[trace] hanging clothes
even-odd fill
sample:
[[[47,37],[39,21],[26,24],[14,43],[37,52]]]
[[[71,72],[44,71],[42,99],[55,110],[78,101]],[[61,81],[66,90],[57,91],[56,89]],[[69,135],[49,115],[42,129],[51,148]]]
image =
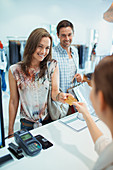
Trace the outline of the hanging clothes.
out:
[[[26,42],[26,40],[9,40],[9,64],[12,65],[22,60],[23,59],[23,55]]]
[[[0,40],[0,74],[2,78],[2,90],[5,91],[6,91],[6,86],[5,75],[7,64],[7,60],[5,54],[5,48],[4,50],[3,45]]]

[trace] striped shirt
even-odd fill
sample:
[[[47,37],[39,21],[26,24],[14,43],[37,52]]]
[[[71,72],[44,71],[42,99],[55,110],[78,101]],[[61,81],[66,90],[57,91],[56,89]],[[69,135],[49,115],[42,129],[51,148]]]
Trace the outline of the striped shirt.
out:
[[[72,59],[73,60],[69,59],[69,57],[66,50],[62,48],[60,44],[57,45],[57,46],[53,48],[53,52],[52,55],[53,59],[57,60],[59,68],[60,81],[60,85],[59,85],[63,92],[67,92],[67,89],[73,86],[74,84],[74,87],[77,83],[76,78],[73,84],[71,83],[72,81],[72,79],[77,72],[78,66],[79,68],[79,63],[78,52],[76,48],[75,47],[71,47],[71,53]]]

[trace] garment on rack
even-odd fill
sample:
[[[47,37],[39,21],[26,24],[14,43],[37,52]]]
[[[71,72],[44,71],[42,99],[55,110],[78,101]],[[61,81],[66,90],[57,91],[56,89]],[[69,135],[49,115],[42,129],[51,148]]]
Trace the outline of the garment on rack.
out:
[[[20,40],[9,40],[9,61],[10,63],[9,64],[11,65],[16,63],[22,60],[23,58],[23,54],[26,42],[25,40],[21,41],[22,40],[18,41]]]
[[[19,61],[20,61],[21,58],[20,53],[20,42],[18,41],[14,41],[10,40],[9,43],[9,59],[10,65],[17,63]]]
[[[5,74],[6,69],[7,65],[7,61],[5,53],[5,51],[1,42],[0,40],[1,45],[0,48],[0,75],[2,79],[2,90],[5,91],[6,91],[6,87]]]
[[[7,60],[5,54],[4,47],[2,50],[0,47],[0,70],[3,70],[5,73],[7,65]]]
[[[85,61],[87,61],[88,57],[88,47],[87,47],[84,45],[79,45],[78,47],[79,61],[79,66],[80,68],[84,68],[85,66]]]

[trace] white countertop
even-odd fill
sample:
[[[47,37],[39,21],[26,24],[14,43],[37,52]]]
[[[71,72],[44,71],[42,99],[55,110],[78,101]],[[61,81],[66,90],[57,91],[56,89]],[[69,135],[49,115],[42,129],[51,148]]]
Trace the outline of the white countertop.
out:
[[[34,136],[40,134],[46,138],[51,142],[53,143],[53,146],[45,150],[43,150],[37,155],[32,157],[28,156],[26,156],[18,161],[15,157],[14,161],[7,163],[1,167],[1,170],[31,170],[37,168],[35,169],[42,170],[87,170],[92,169],[93,166],[98,157],[97,153],[94,150],[94,145],[87,127],[79,132],[77,132],[71,128],[61,123],[59,120],[30,131]],[[14,142],[14,138],[9,138],[11,139],[6,140],[6,147],[1,149],[0,150],[0,156],[4,155],[9,152],[6,148],[8,147],[7,143]],[[103,132],[109,136],[110,136],[110,133],[106,126],[100,121],[98,121],[97,124]]]

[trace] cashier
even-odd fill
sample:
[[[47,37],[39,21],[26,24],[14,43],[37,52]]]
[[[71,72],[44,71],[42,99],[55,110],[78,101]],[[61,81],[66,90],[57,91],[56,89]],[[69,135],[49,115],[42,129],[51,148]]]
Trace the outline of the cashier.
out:
[[[93,106],[98,117],[107,125],[111,132],[112,138],[113,139],[113,55],[111,56],[107,56],[101,60],[97,66],[96,67],[93,75],[92,84],[92,89],[90,94],[90,98]],[[91,135],[95,145],[95,149],[98,154],[99,154],[99,158],[97,160],[93,169],[95,170],[106,169],[113,169],[113,140],[112,141],[104,136],[102,132],[99,129],[93,120],[85,104],[83,103],[77,102],[72,103],[75,105],[78,112],[82,113],[84,118],[86,122]]]

